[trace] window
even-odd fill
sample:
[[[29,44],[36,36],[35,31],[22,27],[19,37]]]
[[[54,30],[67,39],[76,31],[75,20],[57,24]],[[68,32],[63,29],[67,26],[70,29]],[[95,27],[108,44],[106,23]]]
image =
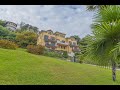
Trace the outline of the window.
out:
[[[47,41],[48,40],[48,36],[46,35],[44,35],[44,40]]]
[[[46,35],[44,35],[44,38],[48,38],[48,36]]]

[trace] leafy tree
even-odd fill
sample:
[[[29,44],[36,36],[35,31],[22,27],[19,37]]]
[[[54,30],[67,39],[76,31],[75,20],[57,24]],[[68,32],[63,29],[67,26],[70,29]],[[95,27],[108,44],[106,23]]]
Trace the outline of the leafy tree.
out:
[[[5,21],[4,20],[0,20],[0,25],[3,26],[5,25]]]
[[[87,55],[86,52],[88,46],[89,40],[90,40],[92,36],[88,35],[85,36],[85,37],[80,40],[79,44],[80,52],[76,55],[74,56],[77,56],[80,60],[81,61],[86,63],[85,55],[86,56]]]
[[[33,32],[27,31],[28,32],[18,33],[16,37],[16,38],[18,45],[19,45],[23,48],[26,48],[28,44],[29,45],[36,45],[37,41],[37,34]]]
[[[16,34],[15,33],[10,31],[4,27],[0,25],[0,39],[5,39],[13,41],[17,41],[15,40],[16,38]]]
[[[18,32],[29,31],[36,33],[38,33],[38,31],[39,31],[37,27],[27,24],[23,22],[20,23],[20,28],[22,29],[18,30]]]
[[[0,37],[5,37],[10,33],[9,30],[8,30],[4,27],[0,25]]]
[[[73,36],[77,42],[77,44],[79,44],[81,39],[80,38],[78,35],[75,35]]]
[[[91,36],[90,35],[86,35],[85,37],[80,40],[79,45],[82,55],[83,54],[87,51],[86,50],[88,43],[91,38]]]
[[[25,24],[26,23],[22,22],[20,24],[20,28],[22,28]]]
[[[86,49],[87,53],[87,57],[88,57],[102,65],[107,66],[110,64],[111,64],[112,68],[112,78],[114,82],[116,79],[116,65],[119,60],[119,53],[120,53],[118,49],[119,48],[115,49],[117,48],[115,47],[119,47],[120,37],[120,7],[118,6],[114,6],[110,5],[112,6],[107,6],[107,7],[102,9],[98,11],[97,12],[96,16],[94,18],[94,22],[91,27],[93,31],[92,30],[93,35],[88,44],[87,51]]]

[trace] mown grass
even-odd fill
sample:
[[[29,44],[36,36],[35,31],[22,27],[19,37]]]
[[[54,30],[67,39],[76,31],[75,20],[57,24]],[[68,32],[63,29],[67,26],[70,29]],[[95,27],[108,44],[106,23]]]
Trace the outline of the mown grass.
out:
[[[3,49],[0,48],[0,84],[3,85],[25,85],[113,85],[120,84],[120,71],[117,71],[117,81],[115,82],[112,81],[111,71],[112,70],[103,68],[96,66],[94,66],[83,64],[69,62],[62,60],[57,59],[44,56],[36,55],[31,54],[22,49],[13,50]]]

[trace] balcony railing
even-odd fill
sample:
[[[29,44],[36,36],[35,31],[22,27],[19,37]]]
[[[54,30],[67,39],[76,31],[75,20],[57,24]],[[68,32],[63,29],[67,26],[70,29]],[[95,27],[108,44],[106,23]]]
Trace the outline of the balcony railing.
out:
[[[56,46],[51,44],[45,44],[46,47],[51,48],[56,48]]]
[[[66,43],[59,41],[57,41],[57,44],[64,45],[66,46],[70,44],[68,43],[64,42]]]
[[[44,38],[45,42],[58,42],[54,39]]]

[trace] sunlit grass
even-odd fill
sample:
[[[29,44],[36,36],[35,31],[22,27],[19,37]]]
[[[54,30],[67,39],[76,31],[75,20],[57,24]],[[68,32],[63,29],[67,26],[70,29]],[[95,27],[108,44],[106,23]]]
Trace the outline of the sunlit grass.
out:
[[[95,85],[112,84],[120,84],[120,71],[117,71],[117,81],[115,82],[112,81],[112,74],[110,69],[107,69],[96,66],[94,66],[83,64],[69,62],[62,60],[57,59],[43,56],[38,55],[34,55],[26,52],[26,50],[22,49],[12,50],[4,49],[0,49],[0,84],[34,84],[45,85],[49,84],[51,85],[64,84],[68,85],[73,84],[82,85],[91,84],[89,85],[97,84]]]

